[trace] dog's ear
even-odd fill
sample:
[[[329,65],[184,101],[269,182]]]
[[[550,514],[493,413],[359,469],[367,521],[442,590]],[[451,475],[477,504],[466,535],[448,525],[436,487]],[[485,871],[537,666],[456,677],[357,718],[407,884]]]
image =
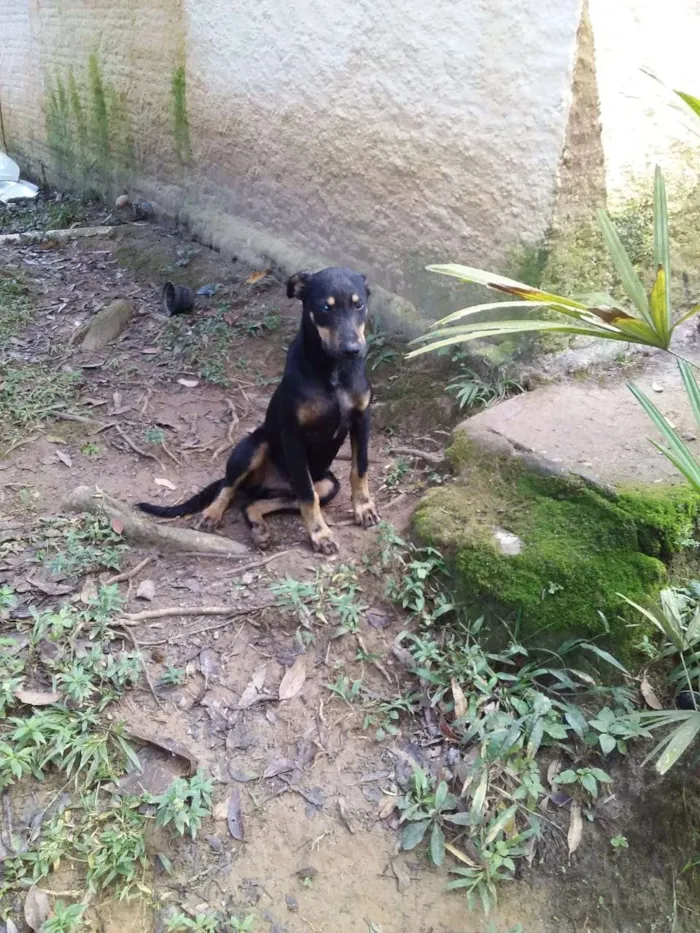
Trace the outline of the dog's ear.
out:
[[[296,298],[303,301],[309,283],[312,277],[312,273],[305,271],[301,271],[292,276],[287,283],[287,298]]]
[[[367,276],[363,275],[362,275],[363,282],[367,297],[368,298],[369,298],[371,294],[371,290],[368,284]]]

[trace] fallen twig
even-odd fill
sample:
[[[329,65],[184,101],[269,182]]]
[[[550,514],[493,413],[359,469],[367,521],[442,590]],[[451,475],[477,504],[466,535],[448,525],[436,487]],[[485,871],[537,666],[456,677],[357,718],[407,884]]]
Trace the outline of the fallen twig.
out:
[[[250,554],[250,550],[239,542],[220,536],[180,527],[154,523],[139,512],[102,491],[98,487],[80,486],[72,491],[64,504],[65,508],[74,512],[87,512],[92,514],[105,515],[112,519],[118,519],[123,526],[124,536],[150,545],[179,551],[217,553],[226,556],[242,557]]]
[[[141,457],[154,460],[158,464],[161,469],[163,469],[161,462],[155,455],[143,450],[136,445],[123,430],[119,424],[115,424],[114,426],[117,432],[124,440],[131,449]]]
[[[137,613],[127,614],[120,620],[120,624],[134,625],[142,622],[166,617],[183,616],[223,615],[230,616],[240,615],[254,610],[247,608],[239,608],[216,606],[201,606],[199,607],[172,607],[161,609],[147,610]]]
[[[131,580],[153,561],[153,556],[148,556],[132,568],[131,570],[121,573],[110,578],[106,581],[106,585],[110,585]]]
[[[21,447],[29,444],[40,439],[44,436],[40,434],[32,437],[24,439],[20,439],[14,442],[3,452],[2,456],[5,457],[9,456],[10,453]]]
[[[181,466],[181,461],[170,451],[166,445],[165,441],[161,441],[161,446],[163,450],[166,454],[177,466]]]
[[[393,447],[390,453],[395,454],[404,455],[424,460],[429,463],[438,464],[442,463],[445,459],[444,454],[437,454],[419,449],[415,448],[414,447]]]
[[[240,420],[233,403],[231,400],[226,400],[231,413],[231,421],[227,433],[227,439],[226,443],[221,445],[212,455],[211,460],[213,462],[223,453],[234,444],[233,432]]]
[[[100,236],[110,236],[116,228],[109,226],[97,226],[93,227],[81,227],[43,231],[37,230],[11,234],[0,235],[0,246],[21,245],[28,245],[45,240],[54,240],[61,243],[77,238]]]
[[[231,624],[233,618],[245,614],[251,614],[269,608],[276,604],[271,602],[252,608],[248,608],[237,610],[225,621],[183,633],[179,636],[176,636],[154,642],[142,643],[144,647],[154,647],[166,644],[170,644],[223,628]],[[246,623],[256,625],[247,618]],[[237,638],[243,625],[235,637]]]

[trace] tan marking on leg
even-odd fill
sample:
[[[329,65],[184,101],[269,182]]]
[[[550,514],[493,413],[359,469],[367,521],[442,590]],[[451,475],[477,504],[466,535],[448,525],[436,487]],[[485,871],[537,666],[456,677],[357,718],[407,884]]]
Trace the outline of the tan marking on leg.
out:
[[[263,518],[267,515],[281,510],[297,507],[294,498],[278,497],[269,499],[258,499],[245,508],[245,515],[250,525],[251,534],[258,547],[264,548],[270,543],[269,527]]]
[[[326,523],[321,510],[318,494],[315,490],[314,502],[299,502],[298,507],[305,527],[310,538],[314,551],[326,554],[332,554],[337,552],[338,548]]]
[[[367,474],[360,476],[357,465],[357,451],[356,446],[351,440],[352,454],[352,463],[350,475],[351,494],[355,523],[366,528],[379,523],[380,517],[370,492]]]
[[[208,507],[203,510],[198,525],[201,527],[215,529],[221,524],[225,513],[231,504],[239,488],[252,473],[263,465],[267,457],[269,446],[264,441],[256,450],[251,458],[248,468],[240,475],[232,486],[225,486],[220,490],[215,499]]]
[[[224,486],[219,492],[214,500],[208,507],[203,510],[199,524],[211,528],[216,528],[221,524],[224,514],[229,507],[235,495],[235,487],[229,486]]]

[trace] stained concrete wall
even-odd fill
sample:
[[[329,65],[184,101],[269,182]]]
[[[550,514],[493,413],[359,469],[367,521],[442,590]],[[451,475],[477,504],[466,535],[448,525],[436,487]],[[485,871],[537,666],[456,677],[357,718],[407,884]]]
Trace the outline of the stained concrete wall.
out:
[[[455,260],[494,266],[504,261],[512,244],[539,240],[550,225],[567,118],[581,0],[356,0],[351,4],[333,0],[49,0],[2,0],[2,54],[0,58],[0,99],[6,145],[27,172],[55,183],[115,190],[124,185],[190,223],[204,237],[248,255],[266,253],[288,266],[328,259],[366,269],[375,282],[426,307],[441,304],[434,279],[422,271],[428,261]]]
[[[595,66],[599,95],[607,193],[612,204],[650,189],[655,163],[661,165],[672,192],[697,186],[700,169],[700,124],[670,90],[676,88],[700,97],[700,58],[697,51],[700,34],[700,0],[589,0],[595,47]],[[647,72],[654,74],[660,81],[654,80]]]

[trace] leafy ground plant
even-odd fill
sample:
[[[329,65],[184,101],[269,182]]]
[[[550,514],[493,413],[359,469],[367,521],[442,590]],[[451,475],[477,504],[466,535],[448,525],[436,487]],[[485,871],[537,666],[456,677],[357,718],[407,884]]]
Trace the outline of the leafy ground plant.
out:
[[[402,846],[409,849],[426,846],[435,865],[449,856],[450,888],[465,891],[470,907],[478,903],[488,912],[494,904],[499,884],[515,877],[519,861],[533,855],[544,826],[540,806],[564,787],[587,818],[595,819],[595,802],[612,781],[605,764],[611,753],[626,754],[629,740],[649,736],[635,705],[635,694],[627,685],[603,687],[590,665],[584,671],[569,661],[583,654],[623,672],[620,662],[597,646],[574,638],[553,653],[528,649],[507,631],[499,648],[485,646],[498,640],[483,618],[470,622],[445,593],[446,573],[441,557],[431,552],[427,566],[423,566],[425,556],[386,530],[373,566],[390,580],[386,590],[400,603],[415,587],[409,568],[418,563],[421,591],[411,627],[398,640],[411,659],[404,662],[421,684],[420,704],[450,745],[450,777],[418,767],[398,806],[403,824]],[[415,696],[391,723],[396,733],[402,714],[416,708]],[[376,726],[376,706],[365,719],[367,725]]]
[[[691,747],[700,733],[700,637],[700,603],[696,586],[688,589],[667,588],[661,591],[658,606],[649,609],[627,600],[662,636],[663,645],[658,658],[663,661],[671,661],[675,664],[666,677],[678,699],[686,698],[685,709],[651,711],[642,715],[643,722],[649,730],[664,729],[666,734],[650,753],[647,760],[656,759],[656,770],[663,775],[670,770]]]

